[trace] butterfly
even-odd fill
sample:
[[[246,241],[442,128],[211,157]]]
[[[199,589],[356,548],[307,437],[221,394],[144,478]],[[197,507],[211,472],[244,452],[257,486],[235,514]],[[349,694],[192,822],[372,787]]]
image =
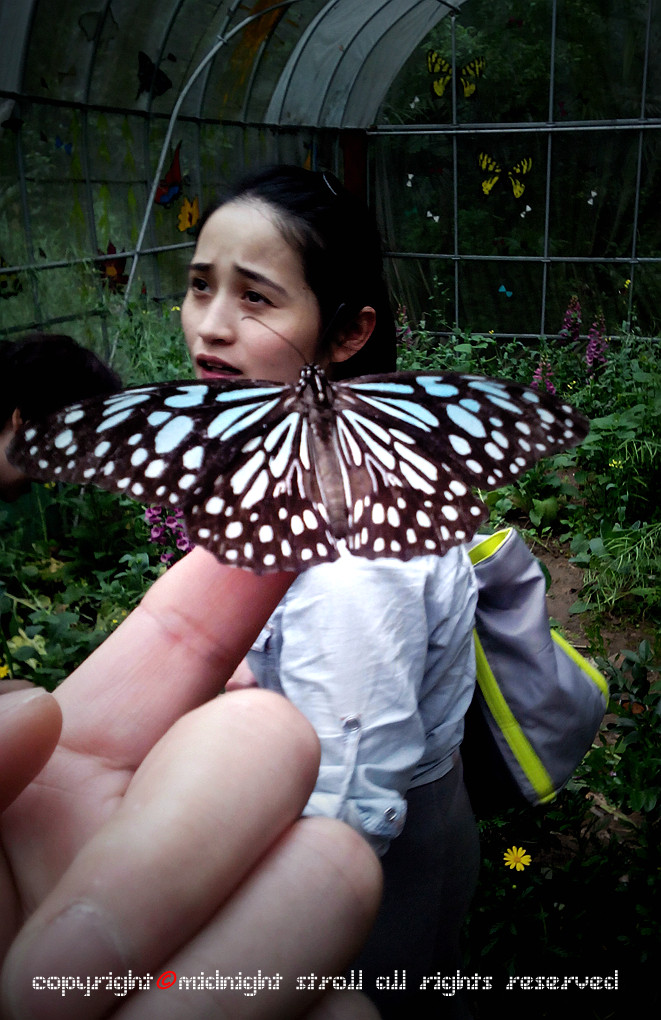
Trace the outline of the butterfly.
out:
[[[157,66],[145,52],[139,50],[138,57],[138,90],[136,100],[143,92],[151,93],[154,98],[161,96],[172,87],[172,81],[164,71]],[[177,59],[170,56],[168,59]]]
[[[321,368],[306,364],[296,385],[236,379],[211,382],[180,381],[136,387],[105,398],[93,398],[65,409],[40,422],[26,423],[13,442],[10,459],[31,478],[95,484],[147,503],[158,503],[182,510],[190,540],[209,549],[222,561],[262,573],[277,570],[297,570],[333,560],[346,551],[371,559],[382,556],[405,559],[429,553],[440,554],[471,537],[489,513],[471,488],[495,489],[514,480],[540,458],[581,442],[587,433],[587,421],[557,399],[522,385],[469,375],[408,372],[360,377],[351,381],[331,383]]]
[[[199,220],[200,216],[199,199],[196,195],[192,201],[184,196],[181,208],[178,215],[178,228],[180,232],[192,231]]]
[[[431,84],[432,94],[439,98],[443,96],[448,84],[452,79],[452,65],[436,51],[430,49],[427,53],[427,68],[430,74],[436,75]],[[468,98],[474,94],[477,81],[482,74],[486,65],[486,59],[479,56],[455,71],[462,86],[464,97]]]
[[[3,273],[0,273],[0,298],[7,299],[17,296],[24,288],[18,273]],[[0,258],[0,269],[8,268],[9,264],[2,255]]]
[[[478,162],[481,170],[489,175],[482,182],[482,189],[485,195],[489,194],[499,179],[503,171],[495,158],[483,152],[478,155]],[[520,198],[525,190],[525,184],[519,179],[532,169],[532,157],[524,157],[506,171],[510,180],[515,198]]]
[[[181,143],[179,143],[174,152],[171,164],[165,175],[160,181],[154,198],[154,202],[168,209],[182,192],[183,184],[180,163],[180,153]]]
[[[59,135],[56,135],[55,141],[55,145],[56,149],[61,149],[68,155],[72,155],[73,143],[69,142],[64,142]]]

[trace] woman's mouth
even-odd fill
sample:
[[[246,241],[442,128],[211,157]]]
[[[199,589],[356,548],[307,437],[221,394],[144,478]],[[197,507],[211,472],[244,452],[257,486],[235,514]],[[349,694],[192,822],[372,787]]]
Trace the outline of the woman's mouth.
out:
[[[241,370],[222,360],[206,356],[198,356],[196,360],[199,373],[202,378],[209,379],[234,377],[242,375]]]

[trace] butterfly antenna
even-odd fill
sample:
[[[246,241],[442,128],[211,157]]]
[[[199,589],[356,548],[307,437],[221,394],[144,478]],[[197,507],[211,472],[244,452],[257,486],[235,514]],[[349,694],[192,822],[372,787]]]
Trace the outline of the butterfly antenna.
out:
[[[295,351],[299,356],[303,365],[307,363],[305,357],[296,345],[287,337],[276,330],[271,326],[254,316],[250,315],[247,315],[242,318],[257,322],[260,326],[264,326],[276,335]]]
[[[276,330],[271,326],[254,316],[250,315],[246,315],[243,319],[249,319],[267,328],[276,335],[293,349],[294,349],[301,359],[302,364],[306,365],[306,359],[297,346],[287,337]],[[319,345],[322,346],[338,323],[339,320],[346,308],[346,303],[342,302],[337,308],[321,335],[319,341]]]

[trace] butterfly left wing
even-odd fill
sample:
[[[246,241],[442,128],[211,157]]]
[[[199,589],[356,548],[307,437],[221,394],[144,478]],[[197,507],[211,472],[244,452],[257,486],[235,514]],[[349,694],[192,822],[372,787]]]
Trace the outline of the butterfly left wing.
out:
[[[589,427],[582,416],[549,395],[521,385],[456,374],[437,375],[409,372],[388,376],[367,377],[335,386],[338,441],[347,468],[349,519],[348,549],[368,558],[391,555],[403,559],[426,553],[443,554],[451,547],[470,538],[487,515],[485,505],[472,494],[474,486],[487,491],[512,482],[539,459],[581,442]]]
[[[482,171],[490,176],[485,177],[482,182],[482,189],[485,195],[488,195],[499,179],[502,169],[495,159],[487,153],[481,152],[478,157],[478,163]]]
[[[452,69],[447,60],[434,50],[429,50],[427,54],[427,67],[429,72],[435,76],[431,84],[432,94],[439,98],[442,97],[448,84],[452,78]]]

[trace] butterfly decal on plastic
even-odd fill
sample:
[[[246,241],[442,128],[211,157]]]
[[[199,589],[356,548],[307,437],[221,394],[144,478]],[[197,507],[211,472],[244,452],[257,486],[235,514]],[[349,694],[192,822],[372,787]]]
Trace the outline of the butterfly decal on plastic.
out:
[[[254,381],[178,382],[141,386],[104,398],[92,398],[19,430],[9,458],[31,478],[93,484],[144,501],[182,509],[190,541],[209,548],[221,561],[258,571],[298,570],[335,559],[344,551],[370,558],[385,556],[405,559],[429,553],[440,554],[471,537],[489,514],[471,489],[492,490],[513,481],[539,459],[583,441],[588,423],[568,406],[548,394],[517,384],[468,375],[409,372],[364,377],[332,384],[320,368],[306,364],[296,385]]]
[[[6,273],[1,271],[0,276],[0,299],[7,299],[18,296],[24,288],[18,273],[12,272]],[[0,269],[4,269],[8,268],[9,264],[2,255],[0,257]]]
[[[182,193],[183,181],[180,164],[180,155],[181,143],[179,143],[174,151],[173,157],[169,168],[159,183],[154,198],[154,203],[168,209]]]
[[[172,81],[166,73],[152,61],[150,57],[143,51],[138,51],[138,67],[137,71],[138,81],[138,90],[136,100],[143,92],[150,94],[154,98],[161,96],[172,87]],[[176,58],[169,53],[168,58],[175,62]]]
[[[452,65],[436,51],[430,49],[427,53],[427,70],[434,76],[431,85],[432,94],[437,98],[441,98],[445,92],[448,85],[452,80]],[[456,75],[462,87],[464,97],[469,98],[475,93],[477,82],[483,73],[486,66],[486,58],[478,57],[461,67],[456,69]]]
[[[478,163],[481,170],[487,175],[482,182],[482,190],[486,196],[490,193],[504,171],[496,159],[487,153],[481,152],[478,157]],[[507,169],[507,175],[512,186],[514,197],[519,199],[525,191],[525,184],[521,179],[532,169],[532,157],[525,157]]]

